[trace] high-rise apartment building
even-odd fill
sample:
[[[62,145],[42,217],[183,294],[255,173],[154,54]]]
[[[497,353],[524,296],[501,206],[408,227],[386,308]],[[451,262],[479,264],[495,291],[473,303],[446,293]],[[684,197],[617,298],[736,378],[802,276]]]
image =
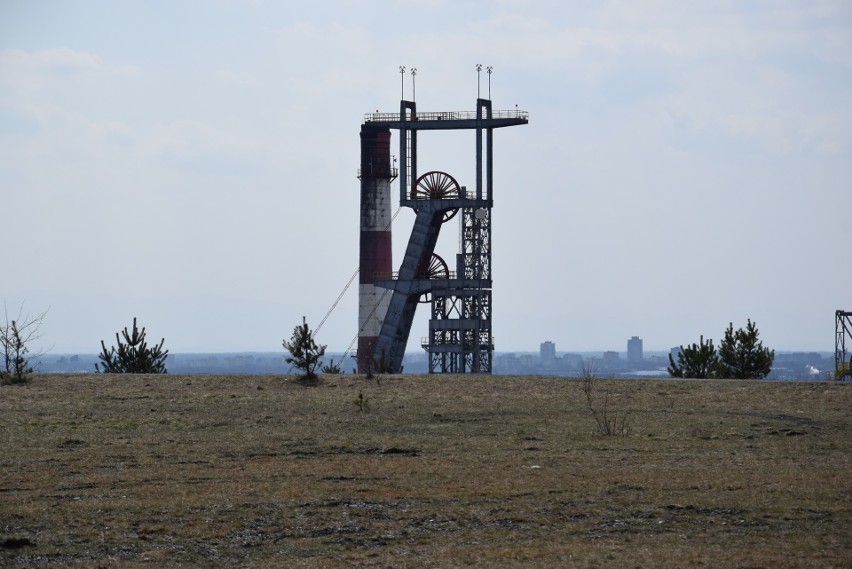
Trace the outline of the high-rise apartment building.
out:
[[[643,358],[643,344],[642,339],[637,336],[632,336],[627,343],[627,361],[633,363],[641,362]]]
[[[556,356],[555,343],[550,341],[546,341],[540,344],[540,359],[542,363],[548,363],[553,361]]]

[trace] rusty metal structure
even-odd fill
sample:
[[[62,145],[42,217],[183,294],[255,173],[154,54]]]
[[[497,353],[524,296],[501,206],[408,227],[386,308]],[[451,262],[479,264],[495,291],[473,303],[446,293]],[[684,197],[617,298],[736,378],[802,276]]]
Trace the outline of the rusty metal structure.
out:
[[[493,167],[493,137],[495,129],[528,123],[528,112],[515,110],[493,112],[491,99],[477,98],[475,112],[417,112],[415,101],[401,100],[399,113],[372,113],[365,115],[361,130],[361,207],[359,321],[357,364],[359,373],[379,370],[390,373],[400,373],[416,309],[421,303],[430,307],[429,333],[420,345],[429,353],[429,373],[491,373],[494,346],[492,331],[491,211],[494,204]],[[472,191],[461,185],[450,173],[434,170],[420,174],[418,170],[418,132],[444,130],[474,130],[475,134],[476,179]],[[399,177],[399,205],[413,210],[416,216],[402,262],[395,272],[392,267],[391,182]],[[434,251],[441,229],[452,219],[459,220],[460,248],[452,266]],[[399,132],[399,170],[392,164],[390,138],[392,129]]]
[[[852,381],[852,360],[847,360],[846,339],[848,336],[852,345],[852,312],[837,310],[835,314],[835,378],[839,380],[845,380]]]

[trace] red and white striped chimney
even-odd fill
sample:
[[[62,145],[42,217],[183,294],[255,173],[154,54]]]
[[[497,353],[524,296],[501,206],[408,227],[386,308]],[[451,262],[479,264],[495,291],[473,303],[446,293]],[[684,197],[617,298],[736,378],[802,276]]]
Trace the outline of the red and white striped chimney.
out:
[[[359,329],[357,355],[357,369],[359,373],[367,373],[387,310],[391,295],[388,290],[375,285],[376,280],[391,278],[392,268],[391,200],[390,185],[393,178],[390,150],[390,130],[386,128],[377,128],[364,124],[361,129],[361,158],[360,175],[361,185],[360,208],[360,262],[359,299]]]

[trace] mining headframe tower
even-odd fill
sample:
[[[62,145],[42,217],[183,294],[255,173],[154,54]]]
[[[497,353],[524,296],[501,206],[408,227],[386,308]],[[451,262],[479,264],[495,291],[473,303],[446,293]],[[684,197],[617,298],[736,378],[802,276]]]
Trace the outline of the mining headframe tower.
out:
[[[492,332],[492,256],[491,221],[494,202],[493,169],[493,137],[495,129],[528,124],[528,112],[516,110],[493,111],[491,99],[476,98],[476,111],[456,112],[417,112],[415,101],[401,100],[399,113],[368,113],[361,127],[360,200],[359,330],[357,353],[358,373],[377,371],[400,373],[416,309],[421,303],[430,305],[429,333],[421,344],[428,354],[430,373],[491,373],[494,344]],[[418,131],[475,130],[475,189],[469,190],[448,173],[435,170],[420,174],[418,170]],[[403,259],[397,271],[392,264],[391,182],[399,177],[399,206],[411,208],[416,216]],[[460,225],[460,248],[451,267],[435,250],[440,231],[446,223],[457,217]],[[399,131],[399,169],[391,155],[391,130]]]

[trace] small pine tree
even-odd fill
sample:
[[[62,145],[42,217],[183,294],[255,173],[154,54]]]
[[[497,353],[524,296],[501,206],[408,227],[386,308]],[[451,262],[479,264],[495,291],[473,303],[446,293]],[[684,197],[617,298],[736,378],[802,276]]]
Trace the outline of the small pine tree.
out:
[[[741,328],[734,332],[732,322],[726,331],[725,336],[719,347],[718,377],[734,379],[763,379],[770,373],[774,359],[775,351],[763,347],[762,342],[758,339],[759,333],[756,324],[749,319],[745,331]]]
[[[163,351],[164,337],[159,344],[149,348],[145,340],[146,332],[144,326],[140,331],[137,327],[136,319],[134,316],[132,333],[128,332],[127,326],[121,333],[124,343],[116,332],[117,349],[113,346],[108,350],[102,340],[102,353],[98,356],[102,363],[103,369],[96,363],[96,371],[106,373],[167,374],[165,363],[168,354],[168,350]]]
[[[2,362],[0,369],[0,384],[7,384],[26,383],[34,372],[33,362],[37,360],[42,353],[31,354],[29,346],[41,337],[40,328],[46,314],[43,312],[34,316],[28,313],[24,314],[22,305],[16,319],[10,320],[4,303],[5,323],[0,321],[0,346]]]
[[[0,370],[0,381],[11,383],[25,383],[33,372],[33,369],[29,362],[27,355],[29,350],[21,335],[21,331],[14,319],[9,326],[2,331],[2,342],[4,350],[5,370]]]
[[[685,348],[681,345],[677,363],[675,363],[670,353],[669,355],[669,362],[668,373],[673,377],[704,379],[712,378],[718,363],[718,357],[711,338],[705,344],[702,334],[699,345],[694,343],[690,346]]]
[[[316,344],[311,331],[303,316],[303,324],[294,328],[290,341],[282,340],[283,347],[289,351],[291,355],[285,359],[286,362],[303,371],[305,379],[316,379],[315,371],[322,357],[325,353],[326,346]]]

